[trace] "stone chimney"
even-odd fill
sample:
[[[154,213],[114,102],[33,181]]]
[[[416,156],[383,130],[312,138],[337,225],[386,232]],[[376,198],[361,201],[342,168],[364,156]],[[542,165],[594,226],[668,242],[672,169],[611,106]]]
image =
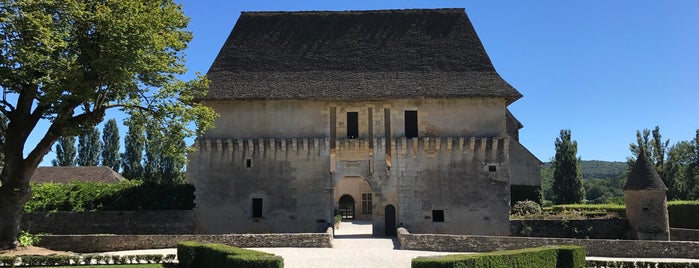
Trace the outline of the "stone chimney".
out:
[[[646,154],[645,150],[641,148],[639,155],[629,175],[624,189],[626,208],[626,216],[632,229],[630,238],[640,240],[659,240],[670,241],[669,222],[666,193],[668,189],[663,182]]]

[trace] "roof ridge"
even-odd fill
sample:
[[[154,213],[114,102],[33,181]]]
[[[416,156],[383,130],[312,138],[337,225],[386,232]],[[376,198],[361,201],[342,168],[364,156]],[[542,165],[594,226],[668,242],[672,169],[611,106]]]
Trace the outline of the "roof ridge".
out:
[[[288,11],[284,11],[280,10],[276,11],[241,11],[241,14],[260,15],[271,14],[354,14],[377,13],[397,13],[422,12],[426,11],[439,12],[465,12],[465,8],[409,8],[405,9],[386,9],[364,10],[310,10]]]

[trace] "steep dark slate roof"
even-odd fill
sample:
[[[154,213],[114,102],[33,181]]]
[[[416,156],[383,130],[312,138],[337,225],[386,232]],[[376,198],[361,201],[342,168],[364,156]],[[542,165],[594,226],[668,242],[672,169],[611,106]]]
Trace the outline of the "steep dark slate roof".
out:
[[[656,170],[653,164],[647,156],[645,150],[641,149],[639,156],[634,165],[628,177],[624,190],[668,190]]]
[[[207,74],[211,82],[208,95],[201,99],[305,99],[328,100],[362,100],[431,97],[503,97],[510,104],[522,95],[498,75],[494,68],[464,10],[460,9],[414,9],[407,10],[276,12],[243,12]]]
[[[110,168],[105,166],[73,166],[69,167],[38,167],[31,179],[32,182],[41,183],[49,182],[58,183],[68,183],[73,181],[88,182],[101,182],[114,183],[122,181],[126,179]]]

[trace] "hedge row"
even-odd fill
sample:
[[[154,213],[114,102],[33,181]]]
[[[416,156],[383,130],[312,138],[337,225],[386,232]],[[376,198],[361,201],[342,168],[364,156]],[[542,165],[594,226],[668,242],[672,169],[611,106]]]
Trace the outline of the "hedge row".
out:
[[[699,263],[681,262],[655,262],[633,261],[587,261],[587,267],[596,268],[596,267],[605,268],[644,268],[648,267],[659,268],[699,268]]]
[[[194,186],[187,184],[162,184],[144,183],[140,181],[125,181],[118,183],[76,182],[64,184],[45,183],[39,184],[32,184],[32,197],[25,205],[25,212],[85,211],[109,211],[132,210],[191,210],[194,205]]]
[[[668,201],[668,209],[670,226],[674,228],[699,229],[699,200],[695,201]],[[625,217],[625,205],[613,204],[571,204],[569,205],[556,205],[552,207],[552,212],[557,213],[574,210],[589,213],[596,213],[601,214],[610,213],[614,213],[621,217]]]
[[[188,241],[178,243],[177,251],[179,267],[186,268],[223,268],[228,267],[253,268],[281,268],[284,266],[282,257],[267,253],[258,251],[242,249],[222,244],[202,244],[195,242]]]
[[[695,201],[672,201],[668,202],[668,210],[669,216],[670,226],[674,228],[699,229],[699,200]]]
[[[453,268],[460,267],[489,268],[508,268],[512,267],[519,268],[580,268],[585,267],[585,252],[583,247],[577,246],[553,246],[549,247],[544,247],[492,252],[476,254],[460,254],[429,257],[419,257],[412,260],[411,268]]]
[[[148,263],[152,264],[161,263],[173,263],[176,257],[174,254],[165,255],[153,254],[145,255],[129,255],[125,256],[97,255],[76,255],[72,256],[58,255],[38,256],[40,255],[14,256],[0,256],[0,267],[31,266],[63,266],[86,265],[97,264],[95,265],[118,264],[139,264]]]

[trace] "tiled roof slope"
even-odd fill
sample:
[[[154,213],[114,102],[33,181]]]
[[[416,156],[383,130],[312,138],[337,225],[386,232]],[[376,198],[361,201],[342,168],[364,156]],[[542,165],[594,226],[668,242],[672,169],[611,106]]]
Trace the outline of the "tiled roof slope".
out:
[[[521,94],[499,76],[495,70],[464,10],[460,9],[413,9],[407,10],[276,12],[243,12],[207,74],[211,82],[210,91],[204,99],[305,99],[328,100],[365,100],[428,97],[501,97],[506,99],[508,104],[520,98]]]
[[[646,154],[645,150],[641,149],[639,156],[634,165],[633,168],[629,174],[624,190],[668,190],[668,189],[661,179],[654,166]]]
[[[73,181],[90,182],[101,182],[114,183],[126,180],[126,179],[110,168],[105,166],[77,166],[65,167],[38,167],[31,179],[32,182],[41,183],[47,182],[60,183],[68,183]]]

